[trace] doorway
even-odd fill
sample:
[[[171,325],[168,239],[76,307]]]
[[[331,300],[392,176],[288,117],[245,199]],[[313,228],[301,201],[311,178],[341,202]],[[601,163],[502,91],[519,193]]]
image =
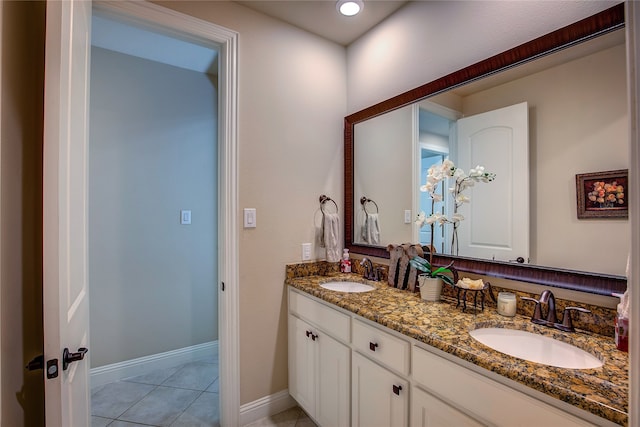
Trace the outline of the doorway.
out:
[[[51,2],[51,13],[47,10],[47,55],[45,103],[45,147],[44,158],[45,184],[44,217],[50,219],[44,225],[45,315],[45,358],[57,357],[60,348],[87,344],[88,315],[87,280],[82,280],[87,269],[88,248],[86,201],[88,185],[85,150],[88,138],[85,129],[88,125],[88,82],[87,71],[90,36],[87,31],[91,15],[90,3],[80,2],[72,4]],[[237,231],[235,225],[237,202],[237,33],[207,22],[146,2],[115,2],[94,4],[94,9],[151,28],[168,30],[172,35],[220,48],[219,116],[221,124],[218,130],[218,188],[219,192],[218,245],[220,249],[217,260],[211,260],[219,266],[218,276],[222,292],[218,292],[220,360],[225,369],[220,372],[220,388],[226,390],[220,401],[222,425],[236,425],[239,416],[238,331],[238,276]],[[87,425],[89,412],[87,363],[73,364],[73,371],[55,381],[46,381],[46,417],[51,425]],[[61,44],[60,40],[69,40],[73,35],[73,43]],[[66,320],[47,322],[46,318]],[[69,319],[76,321],[68,327]]]
[[[115,420],[157,425],[198,421],[203,425],[218,425],[218,402],[217,229],[217,105],[217,51],[139,28],[94,13],[92,25],[91,81],[89,164],[89,260],[92,404],[92,421],[98,425]],[[184,61],[184,51],[194,51],[192,60]]]

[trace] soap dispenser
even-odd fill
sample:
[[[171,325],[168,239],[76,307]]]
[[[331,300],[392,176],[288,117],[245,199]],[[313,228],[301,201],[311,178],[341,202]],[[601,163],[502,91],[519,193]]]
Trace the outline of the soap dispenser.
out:
[[[341,259],[340,264],[340,271],[343,273],[350,273],[351,271],[351,262],[349,258],[349,251],[346,247],[343,251],[342,261]]]

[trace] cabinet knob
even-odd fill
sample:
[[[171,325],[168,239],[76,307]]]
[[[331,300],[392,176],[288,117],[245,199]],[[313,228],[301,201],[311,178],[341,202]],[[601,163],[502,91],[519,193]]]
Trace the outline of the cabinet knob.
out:
[[[399,395],[401,390],[402,390],[402,386],[398,385],[393,385],[393,393],[397,395]]]
[[[312,333],[311,336],[312,340],[314,341],[318,339],[319,339],[319,335],[315,334]]]
[[[308,338],[312,336],[313,334],[311,331],[307,330],[306,333],[306,337]]]
[[[378,347],[378,344],[376,343],[370,342],[369,345],[370,350],[375,352],[377,347]]]

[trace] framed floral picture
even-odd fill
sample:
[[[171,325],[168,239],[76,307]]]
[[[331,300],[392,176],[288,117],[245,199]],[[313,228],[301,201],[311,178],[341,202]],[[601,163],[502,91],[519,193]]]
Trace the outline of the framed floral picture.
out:
[[[580,174],[576,174],[577,204],[577,215],[578,219],[602,218],[628,218],[628,169],[610,171]]]

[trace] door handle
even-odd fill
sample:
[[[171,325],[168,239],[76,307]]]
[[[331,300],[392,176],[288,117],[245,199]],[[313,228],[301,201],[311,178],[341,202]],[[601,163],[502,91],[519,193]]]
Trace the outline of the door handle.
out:
[[[85,355],[88,351],[88,349],[84,347],[78,348],[78,352],[73,353],[69,352],[68,348],[65,348],[63,352],[63,370],[67,370],[70,363],[77,361],[83,360]]]

